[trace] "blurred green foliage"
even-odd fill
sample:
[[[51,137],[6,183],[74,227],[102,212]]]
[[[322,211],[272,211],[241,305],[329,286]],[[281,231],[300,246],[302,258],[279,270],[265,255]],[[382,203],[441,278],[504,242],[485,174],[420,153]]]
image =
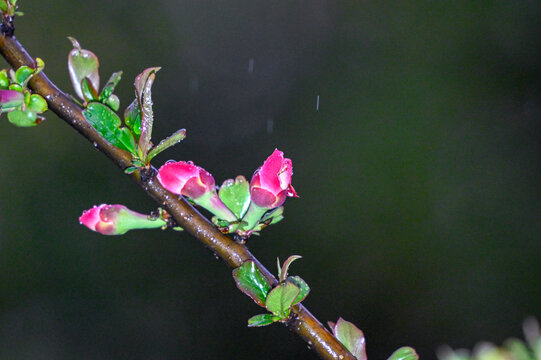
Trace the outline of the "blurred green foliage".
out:
[[[497,342],[520,332],[519,323],[526,315],[541,315],[541,181],[541,110],[540,3],[535,1],[495,2],[335,2],[320,0],[291,2],[231,1],[79,1],[20,0],[25,15],[16,19],[16,35],[32,55],[45,59],[45,73],[66,91],[71,91],[66,58],[71,46],[66,36],[73,36],[99,56],[103,75],[122,69],[125,75],[116,90],[122,109],[133,99],[133,78],[146,67],[163,66],[153,87],[155,139],[163,138],[180,127],[188,129],[185,142],[153,160],[156,166],[168,159],[191,160],[214,174],[217,183],[242,173],[248,178],[276,146],[294,161],[293,183],[301,198],[287,200],[284,220],[247,244],[266,266],[273,267],[276,259],[295,252],[305,258],[294,268],[313,289],[305,304],[322,322],[342,316],[355,323],[366,334],[368,358],[383,358],[405,343],[415,348],[422,359],[434,359],[438,344],[470,348],[479,338]],[[213,359],[217,358],[258,359],[317,358],[301,340],[279,326],[248,330],[245,321],[259,308],[235,287],[230,270],[185,232],[135,231],[114,239],[90,232],[76,222],[83,209],[99,203],[121,203],[144,214],[157,207],[119,169],[51,113],[37,129],[16,129],[4,117],[0,123],[0,319],[0,359]]]

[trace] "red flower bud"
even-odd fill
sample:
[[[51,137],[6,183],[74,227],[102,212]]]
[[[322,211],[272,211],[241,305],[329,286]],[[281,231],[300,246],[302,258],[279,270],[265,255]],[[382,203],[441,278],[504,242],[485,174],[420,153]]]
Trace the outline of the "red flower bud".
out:
[[[104,235],[120,235],[125,233],[130,230],[137,229],[141,229],[158,228],[166,225],[165,221],[159,218],[151,219],[146,215],[135,212],[122,205],[113,205],[101,204],[83,212],[79,219],[80,223],[86,226],[91,230],[98,232]]]
[[[252,202],[256,205],[263,208],[272,209],[280,206],[284,203],[286,196],[293,197],[298,197],[294,189],[291,184],[291,178],[293,173],[291,160],[283,157],[283,153],[276,148],[272,155],[267,158],[262,166],[256,170],[250,183],[250,193]]]
[[[215,191],[215,181],[211,174],[190,162],[178,161],[180,162],[169,162],[162,166],[159,170],[157,177],[162,186],[169,191],[175,194],[183,195],[193,199],[197,199],[206,193],[211,191]]]

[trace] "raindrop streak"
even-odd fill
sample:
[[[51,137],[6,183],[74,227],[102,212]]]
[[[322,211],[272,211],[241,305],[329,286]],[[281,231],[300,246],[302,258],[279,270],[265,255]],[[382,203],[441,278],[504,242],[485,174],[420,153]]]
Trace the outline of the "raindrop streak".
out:
[[[266,130],[268,134],[271,134],[273,132],[274,122],[273,118],[271,117],[270,116],[267,120],[267,126]]]
[[[198,92],[199,90],[199,78],[197,75],[193,75],[190,77],[189,84],[189,90],[191,94],[194,94]]]
[[[248,71],[249,73],[253,73],[254,67],[254,60],[255,59],[251,58],[250,57],[248,67]]]
[[[320,97],[321,96],[317,95],[316,106],[316,111],[319,111],[319,107]]]

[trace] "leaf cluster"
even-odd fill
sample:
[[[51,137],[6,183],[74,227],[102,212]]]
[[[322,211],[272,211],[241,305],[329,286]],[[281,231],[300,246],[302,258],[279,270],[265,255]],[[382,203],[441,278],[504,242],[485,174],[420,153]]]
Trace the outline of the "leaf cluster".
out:
[[[7,112],[8,120],[14,125],[20,127],[34,127],[45,119],[38,114],[44,113],[48,108],[46,100],[40,94],[33,94],[28,88],[28,83],[32,77],[41,72],[44,67],[44,62],[40,58],[36,58],[34,67],[24,65],[20,67],[15,71],[12,69],[4,69],[0,71],[0,113]]]
[[[294,260],[302,258],[296,254],[287,259],[282,267],[279,266],[279,273],[280,283],[273,289],[266,279],[261,273],[253,261],[249,260],[239,267],[233,270],[233,276],[238,288],[247,295],[253,299],[256,304],[267,309],[270,313],[256,315],[248,320],[248,327],[257,327],[269,325],[275,322],[284,322],[289,319],[294,305],[300,303],[308,296],[310,289],[306,282],[300,276],[287,276],[289,267]]]

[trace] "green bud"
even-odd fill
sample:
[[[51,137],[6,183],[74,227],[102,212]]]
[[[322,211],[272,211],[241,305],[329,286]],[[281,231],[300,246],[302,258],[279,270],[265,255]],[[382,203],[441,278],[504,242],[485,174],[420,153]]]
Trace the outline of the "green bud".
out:
[[[29,103],[28,104],[28,108],[34,112],[38,113],[42,113],[46,111],[47,111],[48,108],[46,100],[41,96],[38,94],[32,94],[30,97]]]
[[[42,71],[45,65],[44,61],[40,58],[36,58],[35,61],[36,61],[36,65],[35,74],[36,74]]]

